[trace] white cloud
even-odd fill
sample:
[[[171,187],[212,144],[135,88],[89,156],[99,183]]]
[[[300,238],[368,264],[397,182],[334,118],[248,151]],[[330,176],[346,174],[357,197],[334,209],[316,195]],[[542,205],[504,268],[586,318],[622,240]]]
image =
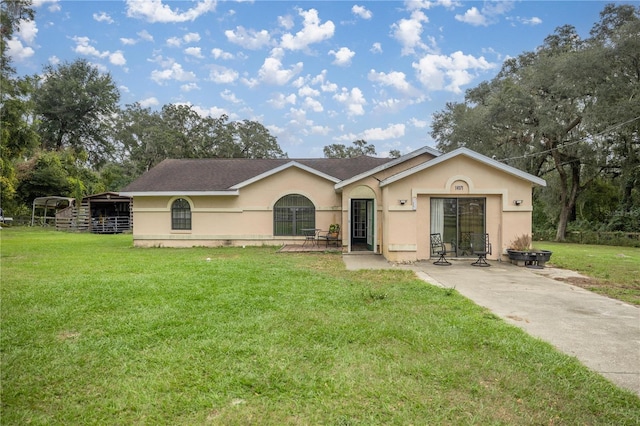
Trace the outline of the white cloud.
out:
[[[146,99],[141,100],[138,102],[142,108],[146,108],[156,106],[160,104],[159,100],[155,97],[151,97]]]
[[[347,133],[333,139],[335,140],[342,141],[350,141],[362,139],[368,142],[375,141],[379,141],[400,138],[405,135],[405,124],[392,124],[385,128],[378,127],[364,130],[363,132],[357,133]]]
[[[76,44],[74,51],[79,54],[102,59],[108,58],[109,62],[114,65],[123,66],[126,64],[126,60],[122,51],[118,51],[112,52],[108,51],[101,51],[91,45],[91,41],[88,37],[74,36],[72,39]]]
[[[320,85],[321,90],[324,92],[337,92],[338,88],[337,84],[329,82],[326,77],[327,75],[327,70],[322,70],[320,74],[319,74],[311,80],[311,83],[315,85]]]
[[[154,39],[152,35],[145,30],[143,30],[137,33],[137,35],[143,40],[152,42]]]
[[[411,13],[410,19],[402,19],[392,25],[392,36],[401,43],[402,47],[401,55],[407,55],[415,53],[416,48],[427,50],[427,45],[422,41],[423,23],[428,23],[428,17],[420,10],[416,10]]]
[[[405,124],[393,124],[384,129],[378,127],[365,130],[362,134],[362,139],[369,141],[374,141],[391,139],[398,138],[404,136],[405,132]]]
[[[188,83],[180,86],[180,90],[183,92],[190,92],[196,90],[200,90],[200,87],[196,84],[198,83]]]
[[[98,22],[105,22],[109,24],[111,24],[115,21],[110,17],[110,15],[105,12],[102,12],[98,13],[94,13],[93,15],[93,19]]]
[[[366,20],[371,19],[373,15],[371,11],[367,10],[366,7],[358,5],[354,5],[352,8],[352,13],[361,18]]]
[[[402,72],[393,71],[388,73],[378,72],[374,69],[371,69],[368,75],[368,80],[379,83],[385,86],[389,86],[406,95],[418,95],[417,90],[406,80],[406,75]]]
[[[494,17],[499,15],[503,15],[505,14],[514,8],[515,4],[514,0],[502,0],[500,1],[488,1],[484,3],[482,8],[483,12],[490,16]]]
[[[280,26],[287,30],[289,30],[294,27],[294,21],[292,16],[291,15],[287,15],[285,16],[279,16],[278,18],[278,22]]]
[[[103,64],[99,63],[95,63],[91,61],[88,61],[89,65],[95,68],[101,73],[107,73],[111,71]]]
[[[327,126],[315,125],[314,125],[310,127],[309,132],[310,134],[315,135],[321,135],[325,136],[329,134],[331,132],[331,128]]]
[[[467,23],[474,26],[488,26],[488,22],[487,17],[480,12],[475,6],[469,9],[462,15],[459,14],[455,15],[455,19],[461,22]]]
[[[217,107],[216,106],[208,108],[201,108],[203,107],[193,105],[189,103],[184,104],[192,107],[191,108],[201,116],[204,117],[212,117],[217,118],[225,114],[231,119],[235,118],[235,114],[229,113],[226,109]]]
[[[133,45],[137,44],[140,40],[153,42],[154,40],[152,35],[145,30],[140,31],[136,34],[140,37],[138,39],[132,38],[120,38],[121,43],[125,45]]]
[[[306,11],[299,9],[299,15],[303,17],[303,28],[294,35],[287,33],[282,36],[280,46],[286,49],[295,51],[308,49],[309,45],[334,37],[335,26],[332,21],[327,21],[321,25],[317,10],[313,9]]]
[[[263,64],[258,73],[260,81],[268,84],[281,85],[287,84],[292,79],[303,70],[303,65],[300,61],[294,65],[289,69],[283,69],[283,65],[280,59],[282,56],[282,51],[278,48],[274,48],[272,51],[272,56],[265,59]]]
[[[226,30],[224,33],[228,41],[241,46],[247,49],[253,50],[257,50],[271,45],[272,43],[271,37],[268,31],[266,30],[257,31],[252,29],[248,30],[241,26],[237,26],[235,30]]]
[[[304,107],[318,113],[323,111],[325,109],[324,108],[321,102],[313,98],[309,97],[308,97],[304,99],[303,104]]]
[[[19,39],[8,39],[7,42],[7,53],[9,57],[13,60],[17,62],[21,62],[34,55],[35,51],[31,47],[25,46],[22,43]]]
[[[193,81],[197,79],[194,73],[190,71],[185,71],[179,63],[173,63],[170,68],[162,70],[155,70],[151,72],[151,79],[157,83],[162,84],[167,81],[171,80],[182,81]]]
[[[382,43],[377,42],[373,43],[371,48],[370,51],[371,52],[375,54],[382,53],[384,53],[383,52],[381,44]]]
[[[119,86],[118,87],[118,88],[121,92],[126,93],[130,93],[130,91],[128,87],[129,86],[121,85]]]
[[[101,52],[90,44],[90,39],[87,37],[74,36],[72,39],[76,43],[75,52],[83,55],[92,56],[100,58],[104,58],[109,55],[109,51]]]
[[[412,117],[409,121],[409,125],[410,123],[413,127],[420,128],[425,128],[428,126],[428,122],[425,120],[420,120],[414,117]]]
[[[21,21],[19,27],[17,34],[23,41],[30,45],[34,43],[38,32],[38,29],[35,21]]]
[[[276,93],[272,98],[266,101],[276,109],[280,109],[284,108],[289,104],[295,105],[298,97],[294,94],[285,95],[281,93]]]
[[[435,55],[429,54],[425,56],[417,63],[413,62],[412,66],[416,71],[418,80],[429,90],[445,90],[457,93],[462,93],[461,86],[465,85],[471,82],[477,76],[473,74],[468,70],[475,70],[482,71],[495,68],[497,65],[489,62],[483,57],[476,58],[471,55],[466,55],[459,51],[448,56],[442,55]]]
[[[184,43],[188,44],[200,41],[200,35],[197,33],[188,33],[181,37],[170,37],[167,41],[167,45],[174,47],[180,47]]]
[[[189,47],[185,49],[185,54],[197,58],[204,58],[203,54],[202,56],[201,48],[199,47]]]
[[[171,47],[180,47],[182,43],[182,41],[180,38],[176,37],[172,37],[166,40],[167,45]]]
[[[344,105],[347,111],[347,116],[356,116],[365,115],[364,106],[367,102],[363,95],[361,90],[357,87],[350,90],[342,88],[341,92],[334,95],[333,98]]]
[[[228,89],[227,89],[220,93],[221,98],[227,101],[235,104],[239,104],[243,102],[242,101],[236,97],[235,93]]]
[[[109,54],[109,59],[110,63],[114,65],[123,66],[126,64],[126,60],[122,51],[117,51]]]
[[[203,0],[198,2],[195,7],[183,11],[177,8],[174,11],[170,6],[163,4],[162,0],[149,0],[145,1],[133,0],[126,0],[127,17],[143,19],[152,23],[176,23],[192,21],[207,13],[215,11],[216,5],[216,0]],[[179,1],[178,4],[184,4]]]
[[[183,41],[184,39],[185,43],[191,43],[200,41],[201,38],[199,34],[197,33],[188,33],[183,36]]]
[[[50,4],[49,8],[47,9],[51,12],[57,12],[61,10],[61,7],[58,0],[33,0],[32,4],[34,8],[39,8],[46,4]]]
[[[386,99],[378,100],[374,101],[375,106],[374,110],[377,112],[394,113],[400,110],[408,104],[410,103],[405,100],[394,98],[384,98]]]
[[[229,60],[234,58],[233,54],[226,52],[221,49],[217,48],[213,48],[211,52],[212,56],[216,59],[218,59]]]
[[[338,51],[330,50],[329,54],[334,56],[335,60],[332,63],[338,66],[343,66],[343,67],[351,65],[351,59],[355,56],[355,52],[351,51],[348,47],[341,47]]]
[[[503,0],[503,1],[485,1],[481,10],[474,6],[466,11],[463,15],[459,14],[455,15],[455,19],[461,22],[467,23],[474,26],[488,26],[498,22],[499,16],[503,15],[512,10],[515,2]]]
[[[537,17],[526,18],[520,17],[516,17],[515,20],[525,25],[532,26],[534,26],[542,24],[543,20]]]
[[[316,97],[320,95],[320,93],[318,90],[311,87],[307,85],[303,85],[305,86],[300,87],[298,91],[298,94],[303,97]]]
[[[307,119],[306,115],[306,111],[304,109],[290,108],[289,112],[287,115],[290,119],[288,124],[292,126],[303,127],[307,127],[313,125],[313,121]]]
[[[209,79],[215,83],[222,84],[227,84],[232,83],[237,80],[239,76],[238,72],[232,69],[217,65],[213,65],[209,75]]]

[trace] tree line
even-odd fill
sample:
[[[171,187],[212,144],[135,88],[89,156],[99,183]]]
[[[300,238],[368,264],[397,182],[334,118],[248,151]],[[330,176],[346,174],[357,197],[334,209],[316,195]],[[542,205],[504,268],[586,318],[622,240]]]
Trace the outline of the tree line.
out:
[[[588,38],[581,39],[572,25],[560,26],[535,50],[507,60],[496,77],[467,91],[462,102],[451,102],[433,116],[431,134],[439,150],[446,152],[464,146],[545,179],[549,186],[534,191],[534,228],[556,230],[556,239],[562,240],[570,228],[640,232],[640,6],[611,4],[604,7]],[[203,117],[189,105],[166,104],[159,112],[134,104],[119,107],[120,95],[112,78],[81,59],[55,66],[46,66],[41,75],[18,77],[5,50],[20,22],[34,18],[30,0],[1,0],[0,33],[0,139],[0,200],[5,213],[17,216],[27,213],[32,199],[42,195],[64,195],[80,198],[88,194],[118,190],[165,158],[287,158],[277,141],[261,123],[249,120],[230,121],[228,116]],[[376,155],[375,147],[360,139],[349,146],[334,144],[324,147],[324,157],[351,157],[359,155]],[[393,150],[392,158],[401,155]]]
[[[535,190],[534,227],[541,230],[556,229],[556,240],[563,240],[571,228],[613,231],[640,232],[640,6],[607,4],[600,14],[600,21],[594,24],[588,38],[582,39],[571,24],[559,27],[535,51],[523,53],[506,61],[496,77],[466,91],[463,102],[451,102],[434,115],[431,133],[441,151],[448,151],[464,146],[545,179],[549,186]]]

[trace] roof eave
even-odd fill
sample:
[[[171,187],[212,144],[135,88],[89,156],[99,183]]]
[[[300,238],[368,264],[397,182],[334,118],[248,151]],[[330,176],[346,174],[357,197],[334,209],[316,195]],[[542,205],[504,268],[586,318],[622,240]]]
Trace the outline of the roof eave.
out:
[[[229,187],[234,190],[238,190],[246,186],[283,171],[292,167],[296,167],[303,170],[320,177],[328,180],[334,183],[340,182],[340,180],[334,177],[310,167],[300,163],[294,160],[275,168],[269,170],[237,184]]]
[[[121,196],[135,197],[160,196],[238,196],[240,191],[238,190],[229,190],[207,191],[184,191],[179,190],[175,191],[127,191],[119,192]]]
[[[457,156],[462,155],[469,157],[507,173],[522,179],[527,180],[534,184],[545,187],[547,182],[543,179],[488,157],[466,148],[459,148],[443,155],[392,176],[384,180],[380,184],[381,187],[385,186],[402,179],[415,173],[434,166]]]
[[[431,147],[424,147],[411,152],[372,169],[360,174],[339,182],[335,186],[336,191],[341,191],[343,187],[353,183],[394,166],[423,154],[428,153],[437,157],[443,154]]]

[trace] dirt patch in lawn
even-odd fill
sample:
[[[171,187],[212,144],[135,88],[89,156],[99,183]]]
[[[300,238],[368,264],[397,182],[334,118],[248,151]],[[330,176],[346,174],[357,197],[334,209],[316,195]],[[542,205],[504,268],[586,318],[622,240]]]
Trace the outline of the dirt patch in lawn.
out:
[[[556,278],[557,280],[562,281],[611,298],[619,300],[640,307],[640,289],[630,286],[626,286],[618,284],[587,277],[569,277],[565,278]]]
[[[640,287],[619,284],[604,280],[601,280],[583,275],[574,271],[551,267],[546,268],[535,272],[548,277],[560,281],[615,299],[640,307]]]

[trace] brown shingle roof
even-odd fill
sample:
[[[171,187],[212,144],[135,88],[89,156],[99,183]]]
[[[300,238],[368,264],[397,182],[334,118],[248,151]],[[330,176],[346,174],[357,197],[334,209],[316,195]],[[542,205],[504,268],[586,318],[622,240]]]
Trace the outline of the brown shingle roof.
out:
[[[354,158],[340,159],[323,158],[311,159],[168,159],[163,161],[121,190],[121,192],[143,192],[202,191],[223,191],[262,174],[292,162],[296,162],[333,177],[339,180],[344,180],[365,172],[388,162],[393,159],[362,156]]]

